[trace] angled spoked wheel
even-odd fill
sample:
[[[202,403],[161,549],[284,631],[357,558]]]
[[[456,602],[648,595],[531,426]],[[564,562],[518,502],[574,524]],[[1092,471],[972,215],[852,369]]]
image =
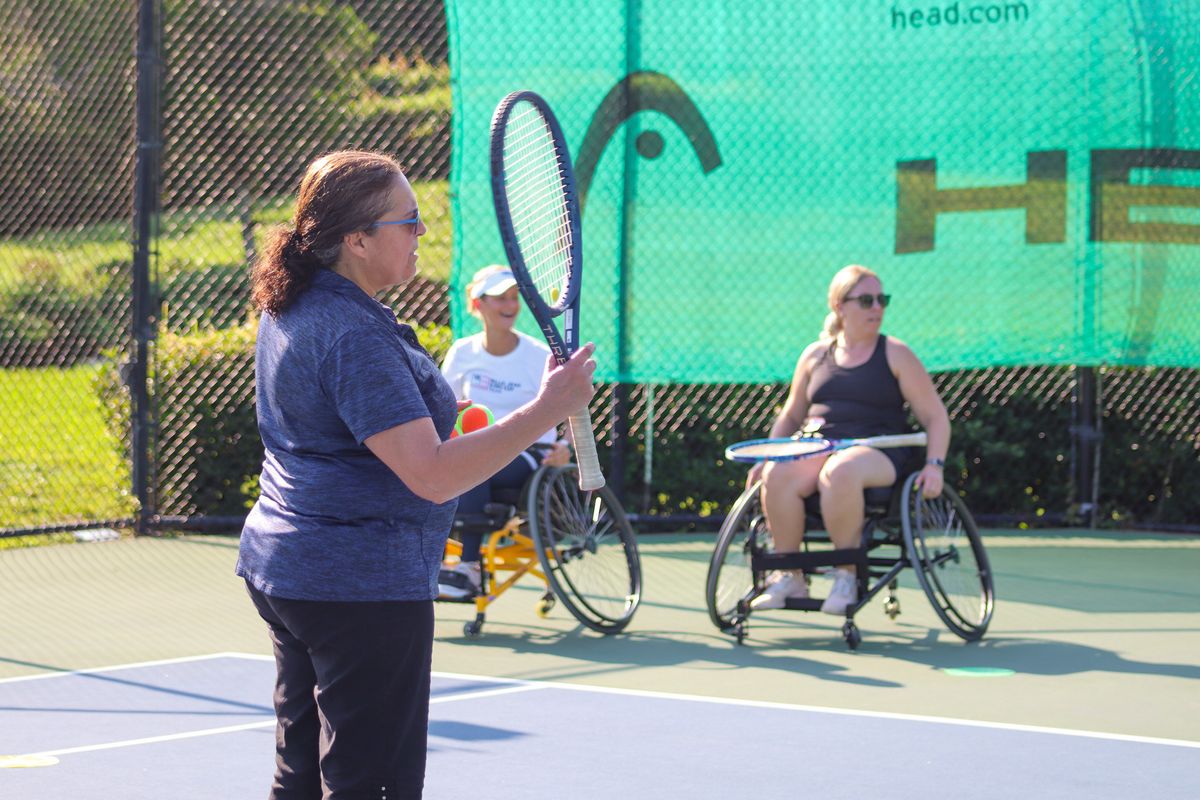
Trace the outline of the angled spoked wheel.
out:
[[[706,582],[706,603],[711,620],[722,631],[738,634],[740,629],[739,642],[744,634],[745,607],[755,590],[755,579],[751,564],[753,554],[765,551],[770,547],[770,538],[760,500],[760,484],[756,483],[740,496],[721,527],[710,562]]]
[[[938,615],[952,632],[967,641],[975,641],[984,636],[992,615],[994,602],[993,578],[984,545],[974,520],[965,504],[953,490],[946,488],[940,496],[930,499],[924,498],[915,484],[916,474],[908,477],[903,488],[902,527],[909,558],[924,591]]]
[[[640,603],[641,568],[636,539],[624,511],[608,487],[588,492],[579,490],[576,466],[540,468],[530,485],[530,529],[542,568],[551,589],[571,614],[587,627],[605,634],[616,633],[626,627]]]

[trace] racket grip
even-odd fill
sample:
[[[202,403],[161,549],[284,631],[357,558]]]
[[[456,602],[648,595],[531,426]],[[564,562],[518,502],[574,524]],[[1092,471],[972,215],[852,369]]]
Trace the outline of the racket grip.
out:
[[[881,448],[898,447],[923,446],[927,444],[927,435],[924,431],[914,433],[871,437],[870,442],[871,446]]]
[[[599,465],[592,423],[589,409],[585,406],[582,410],[570,416],[568,422],[571,432],[577,459],[579,474],[579,488],[584,491],[596,490],[603,487],[606,482]]]

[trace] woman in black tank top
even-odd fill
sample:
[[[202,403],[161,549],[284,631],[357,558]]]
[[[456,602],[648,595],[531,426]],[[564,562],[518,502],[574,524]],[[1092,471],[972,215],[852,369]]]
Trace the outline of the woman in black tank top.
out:
[[[880,333],[888,300],[878,276],[868,268],[853,264],[839,271],[829,286],[828,304],[830,309],[821,338],[804,350],[797,363],[788,397],[768,436],[787,437],[800,430],[838,439],[904,433],[907,427],[906,402],[929,437],[919,483],[926,497],[939,496],[943,487],[942,469],[950,438],[949,417],[923,364],[903,342]],[[772,462],[752,470],[748,482],[762,478],[762,500],[777,553],[799,551],[805,526],[804,499],[819,491],[823,522],[836,549],[857,548],[864,520],[864,489],[892,485],[919,462],[919,448],[883,449],[855,447],[827,456],[788,462]],[[787,597],[808,597],[805,575],[786,571],[771,576],[765,591],[750,603],[755,609],[783,607]],[[835,571],[834,583],[821,610],[840,615],[858,601],[854,566],[844,565]]]

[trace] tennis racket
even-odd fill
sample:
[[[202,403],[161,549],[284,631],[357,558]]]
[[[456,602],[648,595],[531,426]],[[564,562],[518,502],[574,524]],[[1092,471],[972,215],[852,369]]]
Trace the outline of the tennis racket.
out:
[[[492,117],[490,139],[491,176],[494,204],[504,248],[521,295],[536,320],[558,364],[565,363],[579,346],[579,306],[582,265],[579,205],[570,156],[558,122],[544,99],[529,90],[511,93],[500,102]],[[598,462],[590,412],[586,406],[568,418],[578,462],[580,489],[587,491],[601,488],[606,483]],[[561,335],[554,321],[560,315],[564,321]]]
[[[728,460],[746,463],[755,463],[763,461],[791,461],[826,454],[856,446],[867,446],[877,448],[890,448],[914,446],[924,446],[927,442],[926,432],[908,434],[880,436],[852,439],[832,439],[797,437],[749,440],[736,443],[726,448],[725,455]]]

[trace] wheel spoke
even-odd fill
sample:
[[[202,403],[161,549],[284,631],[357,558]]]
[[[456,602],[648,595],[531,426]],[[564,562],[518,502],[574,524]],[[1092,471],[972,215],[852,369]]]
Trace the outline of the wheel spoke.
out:
[[[537,501],[540,505],[538,520],[539,554],[551,585],[573,615],[594,629],[610,632],[625,627],[640,600],[640,564],[632,531],[609,489],[580,492],[576,484],[574,467],[553,470],[537,487]]]
[[[964,638],[972,639],[980,637],[990,621],[993,600],[990,570],[979,534],[972,519],[959,498],[947,491],[937,498],[925,498],[911,487],[910,479],[905,516],[911,559],[924,589],[939,616],[951,630]]]

